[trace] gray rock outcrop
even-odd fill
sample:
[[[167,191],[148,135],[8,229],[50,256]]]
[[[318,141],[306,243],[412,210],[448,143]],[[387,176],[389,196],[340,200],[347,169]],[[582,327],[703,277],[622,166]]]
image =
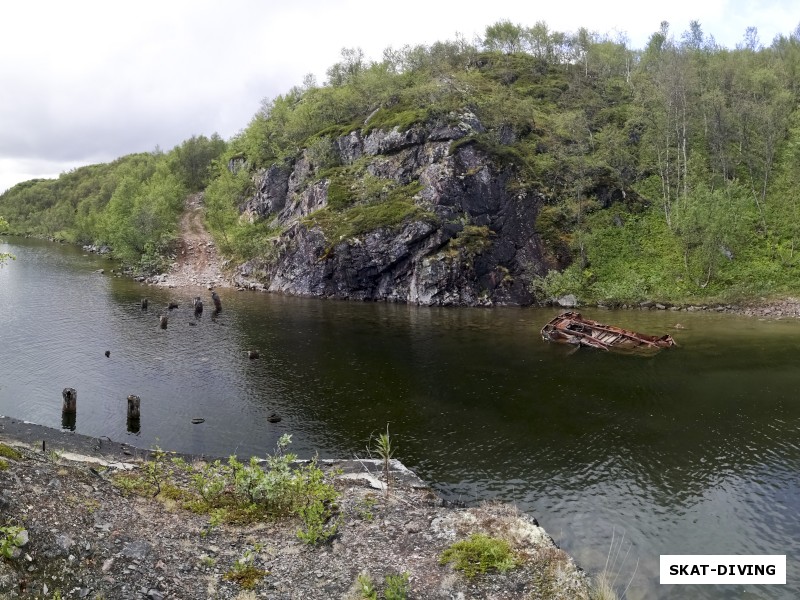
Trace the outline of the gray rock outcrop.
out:
[[[359,178],[373,177],[396,186],[413,186],[415,193],[409,199],[415,208],[402,223],[376,227],[361,234],[334,239],[312,216],[327,207],[332,220],[349,218],[345,208],[329,206],[331,184],[329,165],[318,165],[307,150],[290,162],[275,165],[256,174],[256,192],[241,209],[252,218],[267,218],[280,233],[274,236],[263,253],[266,259],[254,259],[238,267],[234,282],[241,287],[305,296],[404,302],[425,305],[526,305],[535,301],[529,290],[530,278],[547,270],[535,226],[538,211],[545,199],[541,194],[518,185],[514,166],[492,156],[467,137],[485,130],[474,114],[466,111],[443,123],[427,126],[416,125],[407,130],[389,129],[358,130],[330,141],[335,162],[358,185]]]

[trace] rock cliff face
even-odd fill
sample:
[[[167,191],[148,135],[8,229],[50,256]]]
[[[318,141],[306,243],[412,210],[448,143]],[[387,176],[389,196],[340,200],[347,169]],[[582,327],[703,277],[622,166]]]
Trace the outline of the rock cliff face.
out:
[[[484,129],[473,114],[467,112],[452,116],[445,124],[390,129],[358,130],[331,141],[323,150],[306,150],[293,161],[274,165],[256,176],[256,194],[243,205],[242,212],[252,218],[267,218],[279,232],[265,253],[270,259],[251,260],[238,268],[234,283],[241,286],[296,295],[405,302],[426,305],[525,305],[534,301],[527,287],[532,276],[545,270],[535,223],[543,198],[534,192],[514,191],[514,167],[493,159],[468,137]],[[363,226],[357,208],[375,209],[382,201],[406,208],[406,217]],[[358,192],[368,181],[396,192],[391,200]],[[353,227],[343,230],[334,225],[349,223]],[[396,196],[408,189],[408,198]]]

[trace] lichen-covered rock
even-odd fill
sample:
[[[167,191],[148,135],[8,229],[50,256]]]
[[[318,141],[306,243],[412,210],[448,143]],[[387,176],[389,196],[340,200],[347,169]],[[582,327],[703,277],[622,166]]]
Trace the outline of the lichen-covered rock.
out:
[[[287,199],[289,179],[293,171],[285,165],[275,165],[271,166],[263,175],[258,183],[257,192],[244,206],[243,212],[253,215],[262,216],[280,211],[284,206]]]
[[[330,142],[338,174],[336,203],[332,200],[331,165],[315,165],[305,150],[292,162],[270,167],[256,179],[258,192],[245,205],[244,212],[269,219],[280,231],[264,254],[271,258],[251,261],[239,267],[233,281],[238,286],[297,295],[405,302],[426,305],[529,305],[534,299],[528,289],[531,276],[547,270],[534,224],[545,197],[517,186],[515,167],[492,157],[468,136],[485,130],[473,113],[463,110],[432,126],[416,125],[405,131],[398,128],[374,129],[364,135],[359,129]],[[360,187],[384,183],[384,191],[365,199]],[[379,203],[407,212],[380,218]],[[407,197],[396,191],[409,189]],[[365,207],[375,209],[368,217]]]

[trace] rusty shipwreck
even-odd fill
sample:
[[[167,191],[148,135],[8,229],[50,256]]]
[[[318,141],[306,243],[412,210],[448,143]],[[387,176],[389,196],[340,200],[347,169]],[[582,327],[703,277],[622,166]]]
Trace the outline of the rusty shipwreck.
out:
[[[584,317],[579,312],[567,311],[555,317],[544,326],[541,331],[542,337],[546,341],[596,348],[605,351],[609,351],[650,354],[676,345],[675,341],[670,335],[656,336],[646,335],[611,325],[607,325]]]

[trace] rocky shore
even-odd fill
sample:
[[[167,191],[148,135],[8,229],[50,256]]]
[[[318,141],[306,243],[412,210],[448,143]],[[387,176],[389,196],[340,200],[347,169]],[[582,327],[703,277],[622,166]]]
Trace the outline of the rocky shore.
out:
[[[532,518],[502,503],[462,508],[446,504],[412,473],[393,460],[388,490],[381,466],[372,461],[325,462],[322,467],[338,492],[339,527],[334,538],[312,546],[298,539],[298,522],[294,517],[248,525],[210,524],[209,516],[185,510],[168,497],[130,494],[116,482],[120,474],[145,472],[152,453],[103,438],[86,437],[0,417],[0,556],[5,545],[8,557],[0,559],[0,598],[43,599],[70,598],[111,599],[309,599],[389,597],[389,587],[407,598],[563,599],[575,600],[592,598],[589,579]],[[503,572],[493,568],[473,577],[441,561],[444,552],[457,541],[469,539],[475,533],[507,542],[513,554],[513,567]],[[247,565],[260,575],[252,582],[252,589],[236,576]],[[190,464],[202,463],[204,457],[182,457]],[[368,581],[376,595],[370,597]]]
[[[776,298],[757,298],[744,302],[734,304],[714,302],[691,304],[675,304],[667,302],[647,301],[636,303],[609,303],[581,304],[576,297],[572,294],[552,299],[550,305],[566,309],[581,308],[585,306],[604,309],[641,310],[651,310],[677,312],[710,312],[736,314],[750,317],[778,319],[800,317],[800,299],[794,297]]]

